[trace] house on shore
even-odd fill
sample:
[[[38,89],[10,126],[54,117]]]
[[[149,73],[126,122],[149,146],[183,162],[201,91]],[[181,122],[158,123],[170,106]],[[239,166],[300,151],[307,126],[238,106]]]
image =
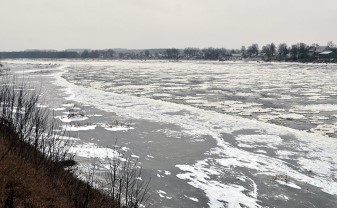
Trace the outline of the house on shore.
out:
[[[323,60],[336,61],[337,59],[337,50],[332,50],[330,51],[324,51],[318,54],[318,58],[319,60]]]
[[[319,58],[319,55],[322,54],[322,55],[331,53],[332,51],[333,53],[333,49],[328,46],[311,46],[309,49],[308,54],[310,57],[314,57]]]
[[[331,48],[328,46],[313,46],[309,48],[309,52],[308,55],[313,58],[317,59],[318,61],[331,62],[336,62],[337,60],[337,49],[335,48]]]
[[[242,60],[242,54],[240,53],[234,53],[232,54],[231,55],[232,59],[235,60]]]

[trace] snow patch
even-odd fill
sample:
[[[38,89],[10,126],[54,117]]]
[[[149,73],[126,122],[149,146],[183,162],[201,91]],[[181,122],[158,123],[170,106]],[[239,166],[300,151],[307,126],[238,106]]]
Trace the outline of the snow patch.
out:
[[[94,130],[96,127],[96,125],[92,125],[80,126],[69,125],[65,125],[61,127],[64,128],[62,129],[69,131],[79,131]]]

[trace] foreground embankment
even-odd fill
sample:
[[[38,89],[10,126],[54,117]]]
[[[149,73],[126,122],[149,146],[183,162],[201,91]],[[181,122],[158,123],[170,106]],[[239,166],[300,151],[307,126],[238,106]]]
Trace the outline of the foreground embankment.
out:
[[[45,158],[29,145],[24,145],[20,147],[18,142],[14,147],[12,140],[19,141],[16,135],[2,126],[0,128],[0,207],[62,207],[66,208],[75,207],[116,207],[115,202],[110,199],[84,182],[76,178],[71,172],[64,169],[64,163],[56,167],[50,164],[53,163]],[[37,152],[38,156],[34,156]]]

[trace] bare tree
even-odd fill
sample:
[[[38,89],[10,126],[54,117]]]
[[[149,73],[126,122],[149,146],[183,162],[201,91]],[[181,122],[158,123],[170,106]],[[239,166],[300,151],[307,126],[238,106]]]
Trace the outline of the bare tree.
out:
[[[259,48],[258,44],[252,44],[252,45],[248,47],[247,52],[249,57],[255,57],[259,55]]]
[[[261,54],[262,52],[261,56],[262,54],[266,59],[264,60],[269,61],[270,61],[272,56],[272,52],[271,45],[268,44],[268,45],[262,47]]]
[[[287,56],[289,52],[288,48],[286,43],[282,43],[280,44],[279,45],[277,51],[278,55],[277,56],[281,59],[285,59]]]
[[[328,41],[327,46],[333,49],[336,48],[336,44],[334,43],[332,42],[334,41]]]
[[[276,47],[274,43],[272,43],[271,42],[270,47],[271,56],[274,57],[276,52]]]
[[[165,52],[168,59],[178,59],[179,57],[179,53],[180,53],[179,49],[173,48],[169,49],[166,49]]]
[[[298,53],[299,49],[298,51],[298,46],[299,45],[296,44],[292,45],[290,49],[291,59],[293,60],[297,60],[298,58]]]

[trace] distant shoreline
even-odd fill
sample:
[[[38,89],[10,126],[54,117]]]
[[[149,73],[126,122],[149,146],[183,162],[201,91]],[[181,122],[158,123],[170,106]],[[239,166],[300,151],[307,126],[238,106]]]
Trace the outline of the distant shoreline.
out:
[[[303,43],[294,44],[288,47],[287,44],[283,43],[276,46],[274,43],[268,44],[259,49],[258,43],[247,47],[243,46],[239,49],[213,48],[193,48],[193,47],[181,49],[174,48],[133,50],[134,49],[106,49],[104,50],[76,49],[60,51],[50,50],[30,50],[22,51],[0,52],[0,59],[14,59],[18,58],[35,59],[76,59],[113,60],[170,60],[174,61],[181,60],[201,60],[224,61],[239,61],[290,62],[315,63],[337,63],[337,46],[331,42],[326,46],[321,46],[314,44],[310,46]]]
[[[145,63],[148,62],[152,62],[159,61],[172,63],[187,62],[205,62],[224,63],[277,63],[284,63],[309,64],[337,64],[337,62],[324,62],[306,61],[308,62],[300,61],[283,61],[271,60],[273,61],[257,60],[246,59],[238,60],[217,60],[197,59],[198,60],[184,59],[173,60],[171,59],[149,59],[145,60],[139,59],[83,59],[75,58],[71,59],[67,58],[7,58],[3,59],[0,59],[0,63],[4,63],[7,61],[23,61],[27,60],[28,61],[56,61],[54,62],[61,61],[72,61],[76,62],[87,61],[95,61],[100,62],[117,61],[115,62],[122,61],[140,61]]]

